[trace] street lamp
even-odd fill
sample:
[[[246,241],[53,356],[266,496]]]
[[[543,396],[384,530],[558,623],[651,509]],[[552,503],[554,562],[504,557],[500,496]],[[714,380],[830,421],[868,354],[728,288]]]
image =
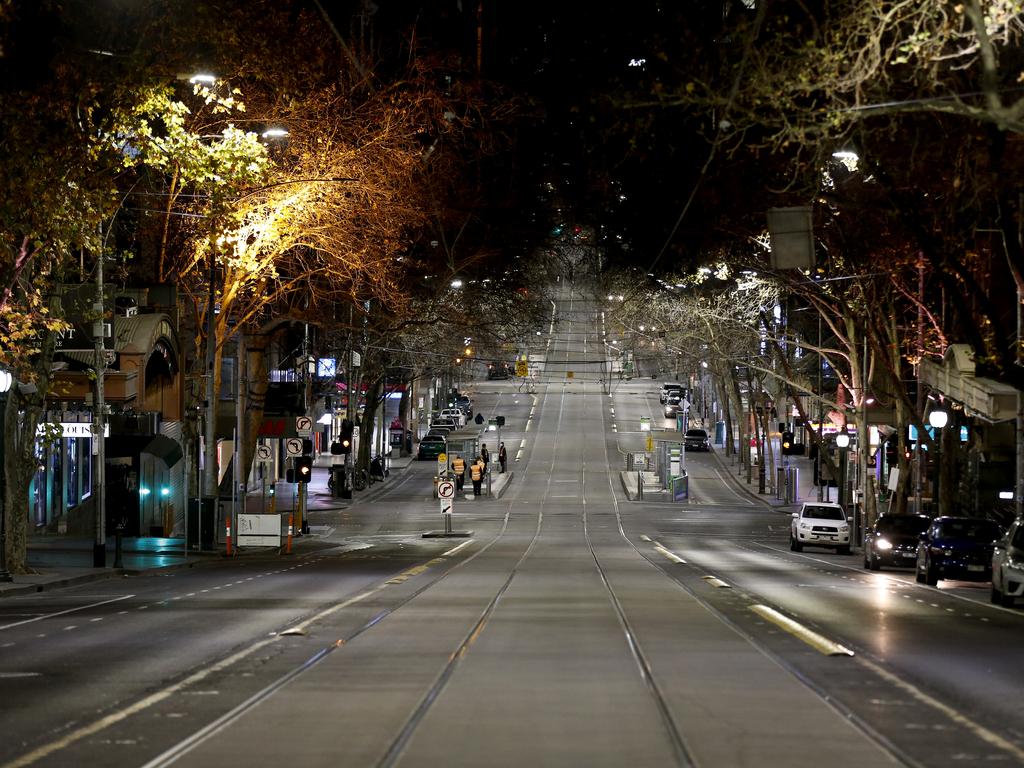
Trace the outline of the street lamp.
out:
[[[5,502],[6,494],[6,467],[4,451],[6,443],[6,427],[5,416],[7,404],[7,394],[14,382],[12,374],[8,371],[0,369],[0,582],[12,582],[13,578],[7,568],[6,561],[6,526],[7,510]]]
[[[937,408],[929,413],[928,418],[929,425],[933,428],[936,449],[935,462],[935,475],[933,485],[933,503],[936,514],[940,513],[939,501],[941,477],[941,449],[942,435],[941,431],[948,423],[949,415],[947,411],[941,408]]]
[[[848,451],[850,443],[850,436],[844,424],[843,430],[837,434],[835,440],[837,446],[840,450],[838,502],[845,512],[847,503],[847,495]]]

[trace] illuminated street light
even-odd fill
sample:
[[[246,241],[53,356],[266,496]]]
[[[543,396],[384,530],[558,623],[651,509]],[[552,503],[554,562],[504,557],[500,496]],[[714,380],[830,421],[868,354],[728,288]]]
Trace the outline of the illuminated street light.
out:
[[[456,278],[451,281],[450,287],[454,289],[461,289],[465,283],[460,279]]]
[[[933,428],[940,429],[944,428],[948,422],[949,415],[947,411],[941,409],[937,409],[930,412],[928,418],[929,423]]]

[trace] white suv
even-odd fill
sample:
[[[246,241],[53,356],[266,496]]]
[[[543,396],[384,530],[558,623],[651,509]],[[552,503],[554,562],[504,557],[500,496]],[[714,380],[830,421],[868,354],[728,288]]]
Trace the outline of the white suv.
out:
[[[850,526],[843,508],[837,503],[804,503],[800,511],[792,514],[790,537],[790,549],[799,552],[805,546],[816,546],[834,548],[841,554],[850,554]]]
[[[454,421],[459,428],[465,425],[466,414],[459,408],[447,408],[440,411],[438,418],[442,420],[445,419],[450,419]]]

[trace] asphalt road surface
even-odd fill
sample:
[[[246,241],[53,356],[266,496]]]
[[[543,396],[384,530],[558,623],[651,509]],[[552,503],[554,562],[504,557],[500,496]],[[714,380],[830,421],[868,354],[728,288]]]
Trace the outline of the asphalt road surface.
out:
[[[744,493],[717,454],[689,454],[690,502],[627,501],[620,482],[623,454],[643,439],[626,426],[661,414],[656,381],[611,382],[598,304],[579,287],[564,289],[531,357],[538,373],[532,392],[522,381],[476,382],[473,405],[486,416],[502,414],[513,479],[501,499],[456,499],[452,526],[467,538],[423,538],[441,525],[437,501],[431,498],[433,462],[416,462],[345,509],[319,513],[295,555],[253,555],[190,568],[0,601],[0,766],[533,766],[875,766],[1024,765],[1022,611],[989,605],[986,586],[944,581],[939,589],[915,583],[912,571],[867,572],[858,558],[810,548],[799,554],[787,550],[788,519]]]

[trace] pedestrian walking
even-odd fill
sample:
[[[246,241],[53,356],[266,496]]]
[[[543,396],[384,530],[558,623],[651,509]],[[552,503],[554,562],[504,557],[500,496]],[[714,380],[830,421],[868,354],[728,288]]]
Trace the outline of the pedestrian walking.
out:
[[[486,473],[489,463],[490,455],[486,445],[482,445],[481,450],[480,458],[482,461],[484,466],[484,470]]]
[[[500,467],[500,473],[505,473],[507,466],[507,452],[505,446],[502,441],[499,446],[498,453],[498,460]]]
[[[470,470],[473,487],[474,496],[480,496],[483,477],[485,469],[482,459],[477,458],[472,465]]]
[[[457,490],[460,491],[464,488],[464,484],[466,467],[465,460],[458,454],[456,454],[452,462],[452,467],[455,477]]]

